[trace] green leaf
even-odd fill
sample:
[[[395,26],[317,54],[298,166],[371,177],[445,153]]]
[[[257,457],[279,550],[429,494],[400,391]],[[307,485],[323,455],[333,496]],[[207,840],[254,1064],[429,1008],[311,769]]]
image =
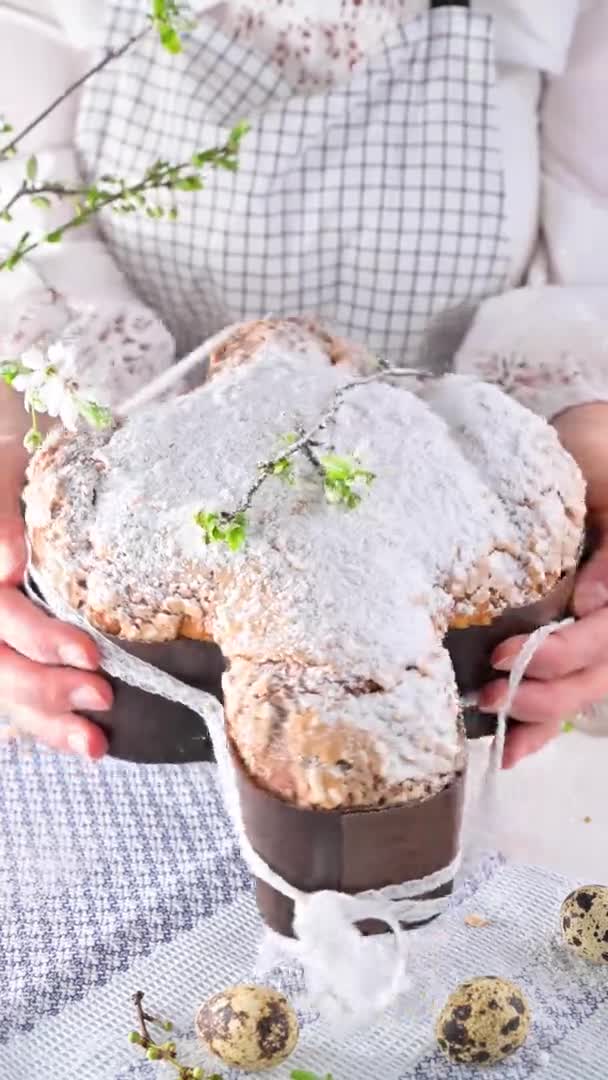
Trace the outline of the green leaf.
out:
[[[349,459],[333,454],[327,454],[321,460],[321,464],[324,470],[327,480],[334,481],[345,480],[351,476],[353,471],[353,464]]]
[[[327,501],[333,504],[341,504],[350,509],[356,508],[361,503],[361,494],[353,488],[355,484],[369,486],[376,477],[373,473],[362,468],[355,459],[332,454],[328,454],[321,458],[319,463],[322,469],[324,477],[324,488]]]
[[[562,728],[562,733],[572,733],[575,729],[575,724],[571,721],[568,720],[563,723]]]
[[[194,519],[196,525],[200,528],[203,533],[204,539],[207,544],[219,538],[214,534],[219,521],[219,517],[217,513],[204,511],[201,510],[195,514]]]
[[[191,162],[193,166],[200,168],[212,161],[216,153],[216,150],[209,150],[197,152],[192,155]]]
[[[242,140],[251,130],[251,126],[249,122],[245,121],[241,121],[233,127],[228,140],[228,146],[232,149],[237,149],[239,146]]]
[[[217,158],[213,163],[215,168],[234,173],[238,171],[239,163],[237,159],[231,157],[223,156]]]
[[[333,1080],[333,1078],[330,1074],[326,1074],[324,1078],[315,1073],[299,1070],[293,1070],[290,1075],[291,1080]]]
[[[46,235],[45,241],[50,244],[55,244],[60,242],[62,238],[64,229],[60,228]]]
[[[351,490],[347,483],[343,481],[336,481],[330,482],[326,481],[324,487],[326,499],[331,505],[343,505],[350,509],[354,509],[361,503],[361,496],[357,493]]]
[[[43,437],[41,432],[35,428],[31,428],[27,433],[23,441],[24,448],[32,453],[39,449],[43,441]]]
[[[187,191],[195,191],[202,190],[203,186],[203,182],[200,176],[194,174],[178,179],[173,185],[176,190]]]
[[[0,378],[9,386],[11,387],[16,377],[23,372],[22,365],[15,361],[8,361],[0,364]]]
[[[181,53],[182,49],[182,43],[178,33],[171,25],[164,23],[159,25],[159,31],[161,43],[168,52],[174,55]]]
[[[96,186],[92,186],[84,193],[85,199],[85,206],[94,209],[102,199],[103,195]]]
[[[294,484],[294,468],[293,461],[289,458],[282,458],[272,464],[269,470],[269,473],[285,481],[289,484]]]
[[[215,512],[199,511],[194,518],[195,522],[202,531],[204,541],[207,545],[216,542],[224,542],[233,551],[239,550],[244,544],[246,537],[246,515],[240,512],[232,516],[220,515]]]
[[[113,422],[112,412],[109,409],[99,405],[96,402],[88,400],[78,400],[77,403],[79,414],[92,426],[100,430],[112,426]]]
[[[32,205],[40,209],[47,209],[51,207],[51,202],[49,198],[45,196],[39,195],[35,195],[37,196],[32,196],[30,200]]]
[[[374,474],[362,468],[356,460],[346,457],[340,456],[333,454],[329,454],[320,459],[320,463],[323,469],[327,479],[331,482],[339,482],[341,481],[349,483],[360,480],[369,485],[375,478]]]
[[[225,529],[225,540],[231,550],[235,552],[239,550],[244,544],[246,536],[246,524],[245,515],[241,513],[236,515],[232,522]]]
[[[26,174],[28,179],[32,182],[36,180],[38,173],[38,162],[36,156],[32,155],[28,160],[26,166]]]
[[[0,264],[0,266],[4,269],[12,270],[23,258],[27,248],[30,232],[26,231],[20,238],[16,246],[6,259]]]
[[[0,213],[0,220],[7,222],[12,222],[13,218],[9,210],[5,210]]]

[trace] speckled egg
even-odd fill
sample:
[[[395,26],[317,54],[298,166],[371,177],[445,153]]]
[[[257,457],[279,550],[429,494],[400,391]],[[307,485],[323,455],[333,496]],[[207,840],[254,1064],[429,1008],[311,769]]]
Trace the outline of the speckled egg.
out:
[[[519,1048],[525,1041],[530,1026],[530,1011],[522,992],[516,985],[502,978],[488,976],[478,978],[464,983],[451,994],[441,1012],[436,1025],[436,1034],[439,1045],[451,1060],[458,1063],[486,1066],[500,1062]]]
[[[234,1067],[257,1072],[278,1066],[293,1052],[298,1041],[299,1031],[297,1016],[284,996],[272,989],[253,985],[238,985],[216,994],[199,1009],[196,1019],[197,1034],[206,1047],[226,1064]]]
[[[595,963],[608,963],[608,887],[595,885],[578,887],[562,903],[560,914],[561,927],[564,941],[582,957]]]

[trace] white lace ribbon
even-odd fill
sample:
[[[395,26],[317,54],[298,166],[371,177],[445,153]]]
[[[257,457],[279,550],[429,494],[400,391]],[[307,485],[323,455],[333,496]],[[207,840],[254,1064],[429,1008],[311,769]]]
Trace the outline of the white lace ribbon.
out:
[[[442,913],[449,902],[449,897],[427,898],[434,891],[454,880],[460,861],[460,853],[446,866],[425,877],[398,885],[351,895],[329,890],[309,894],[295,887],[270,868],[251,845],[244,828],[235,773],[226,736],[223,708],[214,696],[191,687],[150,664],[125,652],[68,606],[31,564],[25,586],[31,599],[40,604],[40,598],[31,587],[30,580],[44,598],[44,604],[55,616],[86,631],[99,647],[103,670],[120,681],[186,706],[201,716],[212,741],[225,800],[236,830],[244,859],[254,875],[294,903],[294,927],[297,937],[297,955],[303,966],[309,995],[317,1008],[327,1017],[344,1028],[371,1024],[406,989],[407,935],[399,924],[418,923]],[[491,790],[501,762],[507,719],[516,690],[534,653],[548,635],[565,624],[553,624],[533,634],[518,660],[509,679],[509,694],[498,719],[498,730],[489,764],[487,792]],[[386,924],[393,934],[366,938],[357,930],[357,923],[372,919]]]
[[[99,647],[103,669],[110,675],[130,685],[182,704],[201,715],[212,741],[226,803],[237,832],[243,856],[253,875],[295,903],[294,927],[298,938],[298,954],[305,970],[307,985],[317,1007],[346,1024],[366,1024],[383,1012],[405,987],[406,947],[407,934],[402,931],[399,924],[424,920],[439,914],[447,907],[448,897],[425,899],[419,897],[452,881],[458,868],[459,858],[425,878],[352,896],[330,890],[309,894],[295,887],[272,870],[252,847],[244,829],[236,780],[225,732],[223,709],[215,697],[203,691],[194,689],[142,660],[131,656],[93,627],[63,601],[31,565],[28,575],[45,600],[45,606],[57,617],[86,631]],[[369,918],[383,922],[393,931],[390,950],[377,939],[364,939],[355,925]],[[41,602],[25,581],[32,600]],[[363,961],[364,954],[374,954],[374,960]]]

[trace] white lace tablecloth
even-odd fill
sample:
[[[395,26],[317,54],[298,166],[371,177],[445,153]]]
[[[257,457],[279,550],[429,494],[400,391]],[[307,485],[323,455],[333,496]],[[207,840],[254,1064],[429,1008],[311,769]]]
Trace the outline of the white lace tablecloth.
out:
[[[5,748],[0,754],[0,1073],[3,1080],[150,1080],[166,1076],[125,1041],[133,1022],[129,996],[140,987],[153,1008],[172,1018],[189,1049],[195,1009],[209,993],[252,976],[271,981],[293,994],[300,988],[298,970],[287,963],[271,970],[255,960],[261,932],[248,873],[241,860],[215,784],[212,766],[136,767],[109,761],[94,765],[42,753]],[[430,927],[411,935],[412,990],[380,1027],[341,1041],[304,1010],[302,1042],[291,1064],[273,1075],[285,1080],[294,1066],[332,1073],[335,1080],[464,1080],[485,1074],[450,1065],[434,1048],[431,1024],[448,990],[470,975],[506,975],[521,984],[532,1004],[535,1025],[526,1046],[508,1063],[491,1071],[496,1080],[605,1080],[608,1075],[608,981],[605,970],[589,967],[564,951],[556,934],[558,908],[573,882],[552,871],[519,866],[491,856],[460,889],[450,912]],[[567,781],[569,761],[590,762],[587,782],[595,767],[604,777],[608,745],[573,735],[543,760],[563,763],[561,779],[549,769],[547,794]],[[561,800],[588,838],[597,824],[601,805],[575,767],[576,783],[586,801],[573,809],[565,786]],[[528,813],[528,835],[547,826],[546,815]],[[601,831],[597,879],[608,856],[605,826]],[[505,798],[516,783],[530,793],[525,772],[505,782]],[[491,925],[475,929],[465,923],[467,914],[481,914]],[[513,813],[517,836],[525,818],[520,799]],[[542,759],[526,768],[543,771]]]

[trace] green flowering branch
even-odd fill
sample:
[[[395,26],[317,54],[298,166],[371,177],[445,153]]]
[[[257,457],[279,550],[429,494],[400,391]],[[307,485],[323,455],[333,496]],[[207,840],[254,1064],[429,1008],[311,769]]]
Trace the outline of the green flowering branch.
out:
[[[12,126],[3,119],[0,128],[0,134],[10,134],[14,136],[7,143],[0,147],[0,161],[15,156],[19,143],[44,121],[60,106],[92,78],[110,64],[121,57],[154,29],[157,33],[163,46],[171,53],[179,53],[182,47],[181,34],[192,28],[193,22],[184,17],[178,4],[173,0],[153,0],[151,10],[144,25],[116,48],[106,51],[98,62],[69,86],[40,113],[15,135]]]
[[[221,169],[235,173],[238,167],[238,154],[241,141],[249,129],[247,123],[239,123],[233,130],[224,146],[195,152],[188,161],[176,165],[160,160],[151,165],[140,180],[131,184],[115,176],[104,175],[94,185],[75,187],[53,182],[37,184],[38,166],[36,158],[30,158],[22,185],[0,211],[0,220],[12,220],[12,209],[23,197],[28,197],[34,205],[45,207],[50,205],[50,197],[69,198],[74,203],[75,213],[64,225],[38,239],[32,238],[29,232],[23,233],[15,247],[0,263],[0,270],[11,270],[26,256],[41,245],[59,243],[68,231],[81,227],[103,210],[108,209],[123,215],[144,211],[149,218],[175,220],[179,214],[176,206],[164,207],[151,200],[150,196],[161,191],[178,192],[196,192],[204,189],[204,176],[206,168]]]
[[[369,488],[375,479],[375,474],[364,468],[356,457],[327,453],[319,457],[317,453],[319,436],[333,423],[346,397],[355,390],[372,383],[390,379],[415,378],[420,380],[434,378],[432,374],[418,369],[394,367],[379,364],[378,370],[372,374],[345,384],[337,390],[327,410],[309,431],[282,436],[283,448],[277,455],[258,465],[256,477],[234,511],[211,511],[203,509],[195,514],[194,520],[201,530],[205,544],[224,542],[234,551],[239,550],[246,541],[248,524],[247,514],[258,491],[270,477],[276,477],[291,484],[295,483],[294,460],[298,454],[305,456],[319,474],[327,501],[353,511],[362,501],[362,488]]]
[[[173,1028],[171,1021],[162,1020],[155,1017],[146,1012],[143,1007],[144,994],[138,990],[133,996],[133,1002],[136,1010],[138,1025],[138,1030],[134,1030],[129,1033],[128,1039],[131,1044],[139,1046],[145,1051],[147,1059],[152,1062],[163,1062],[172,1066],[177,1072],[179,1080],[222,1080],[221,1075],[208,1073],[201,1067],[195,1067],[184,1065],[177,1060],[177,1045],[170,1040],[159,1043],[151,1031],[149,1025],[153,1025],[165,1033],[170,1033]]]
[[[360,504],[362,497],[359,489],[363,486],[369,487],[375,478],[375,474],[361,467],[357,459],[332,453],[317,458],[313,445],[297,439],[293,450],[259,465],[257,476],[237,509],[231,512],[198,511],[194,517],[195,524],[200,528],[206,545],[216,542],[223,542],[233,551],[239,551],[246,541],[248,525],[247,514],[259,489],[269,477],[274,476],[294,486],[296,480],[293,458],[299,453],[305,456],[319,473],[327,502],[353,510]]]
[[[188,160],[178,164],[160,160],[153,163],[138,181],[130,183],[118,177],[106,175],[93,184],[67,184],[39,179],[39,164],[35,155],[29,158],[21,184],[0,209],[0,220],[11,223],[15,206],[25,198],[39,209],[49,209],[53,199],[71,200],[75,214],[62,226],[38,238],[33,238],[29,231],[23,232],[12,250],[0,263],[0,270],[11,270],[41,244],[58,244],[69,231],[82,226],[103,210],[108,209],[120,214],[143,212],[150,218],[175,220],[179,212],[175,205],[166,208],[151,197],[157,192],[197,192],[204,187],[204,169],[214,168],[236,171],[241,140],[249,128],[244,122],[234,128],[224,146],[194,152]],[[182,50],[182,35],[196,25],[183,14],[181,5],[174,0],[151,0],[151,8],[144,26],[117,48],[109,50],[94,66],[71,85],[16,135],[6,119],[0,119],[0,134],[11,134],[11,139],[0,148],[0,161],[14,156],[20,143],[58,107],[105,67],[125,54],[138,42],[152,32],[157,34],[163,47],[174,55]]]
[[[159,1042],[151,1030],[151,1026],[158,1029],[164,1034],[173,1032],[173,1022],[155,1017],[145,1011],[143,1004],[144,994],[138,990],[133,996],[132,1000],[135,1007],[138,1028],[129,1032],[128,1041],[135,1046],[139,1046],[145,1053],[148,1061],[169,1064],[177,1071],[177,1080],[222,1080],[222,1076],[216,1073],[210,1074],[202,1066],[190,1066],[179,1062],[177,1044],[171,1040]],[[290,1073],[291,1080],[334,1080],[328,1073],[323,1077],[311,1072],[296,1069]]]

